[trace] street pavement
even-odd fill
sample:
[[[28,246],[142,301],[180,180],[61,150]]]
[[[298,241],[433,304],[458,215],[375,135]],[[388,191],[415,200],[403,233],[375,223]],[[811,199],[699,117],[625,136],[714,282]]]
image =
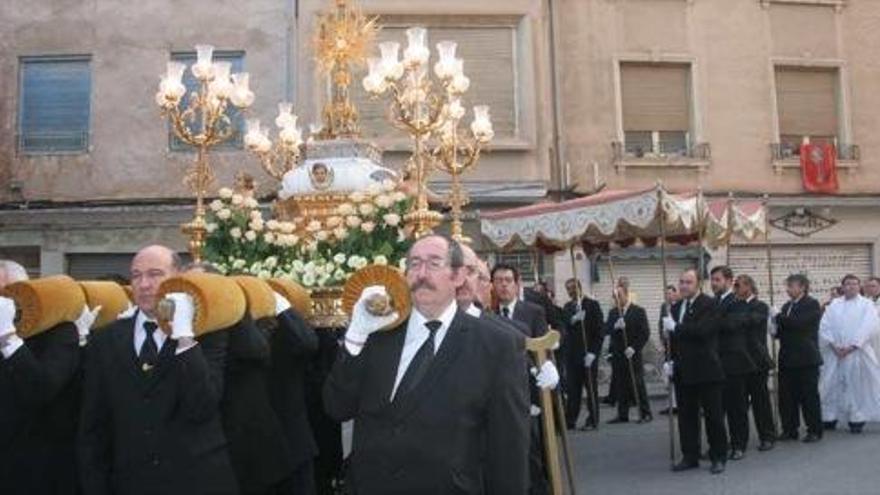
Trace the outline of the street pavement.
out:
[[[656,414],[653,423],[608,425],[604,422],[614,417],[614,409],[604,405],[601,410],[602,422],[597,432],[568,432],[574,460],[578,495],[648,495],[741,495],[789,495],[880,495],[880,424],[869,424],[862,435],[851,435],[846,428],[827,433],[822,441],[816,444],[793,442],[778,443],[775,449],[768,452],[757,452],[753,434],[746,457],[742,460],[728,463],[726,473],[714,476],[708,473],[708,462],[703,462],[700,469],[677,473],[670,472],[668,417]],[[665,400],[653,400],[651,408],[656,412],[665,407]]]

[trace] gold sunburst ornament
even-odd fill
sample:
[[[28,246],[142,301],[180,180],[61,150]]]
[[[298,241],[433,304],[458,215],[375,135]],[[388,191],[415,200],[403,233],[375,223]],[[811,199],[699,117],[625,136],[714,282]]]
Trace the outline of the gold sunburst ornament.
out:
[[[350,98],[350,88],[352,80],[352,69],[365,64],[366,57],[372,49],[379,29],[377,16],[367,17],[347,0],[335,0],[335,10],[318,16],[316,37],[314,41],[316,61],[320,70],[329,76],[332,97],[323,110],[323,128],[316,137],[320,139],[351,138],[359,136],[358,113]]]

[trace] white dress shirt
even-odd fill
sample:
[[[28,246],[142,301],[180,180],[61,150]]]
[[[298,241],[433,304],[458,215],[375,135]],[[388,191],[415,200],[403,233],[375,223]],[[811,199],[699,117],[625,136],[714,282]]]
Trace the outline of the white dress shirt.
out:
[[[680,308],[679,313],[678,323],[682,323],[686,315],[686,308],[689,309],[693,304],[697,296],[694,296],[691,298],[683,300]]]
[[[504,317],[504,308],[507,308],[509,312],[506,318],[513,319],[515,308],[517,303],[517,299],[514,300],[507,304],[501,304],[499,307],[499,315]]]
[[[150,318],[142,311],[138,311],[135,321],[134,347],[135,355],[139,356],[141,348],[146,338],[146,331],[144,327],[144,323],[149,322],[157,323],[156,320]],[[161,352],[162,347],[167,337],[165,333],[158,327],[153,332],[152,337],[156,345],[157,353]]]
[[[408,367],[418,351],[431,334],[425,324],[430,321],[415,308],[411,312],[406,330],[406,335],[394,385],[390,399],[393,400],[399,385]],[[442,324],[436,331],[434,337],[434,348],[436,354],[457,311],[457,304],[454,300],[437,319]]]
[[[465,311],[468,314],[476,318],[480,318],[482,314],[482,310],[479,307],[472,303]]]

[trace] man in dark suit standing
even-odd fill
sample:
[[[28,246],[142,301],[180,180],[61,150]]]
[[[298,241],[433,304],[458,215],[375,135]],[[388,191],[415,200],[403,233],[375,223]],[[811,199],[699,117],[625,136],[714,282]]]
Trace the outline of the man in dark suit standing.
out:
[[[599,420],[598,371],[599,359],[603,338],[603,315],[600,304],[595,300],[584,295],[578,304],[578,294],[583,294],[578,280],[573,278],[566,281],[566,291],[570,299],[563,308],[564,318],[566,323],[564,336],[566,376],[566,422],[569,429],[575,428],[580,413],[584,387],[587,387],[587,404],[588,416],[583,426],[585,430],[596,429]]]
[[[463,253],[457,243],[444,236],[429,235],[417,240],[407,256],[407,279],[412,293],[413,311],[403,323],[389,331],[379,331],[396,320],[397,315],[373,316],[366,310],[366,300],[385,291],[384,287],[367,287],[353,309],[352,320],[344,338],[344,347],[325,385],[324,398],[328,413],[339,421],[355,420],[349,478],[352,492],[359,495],[391,495],[465,493],[525,494],[527,487],[528,417],[528,392],[522,340],[511,331],[487,320],[476,319],[458,308],[454,295],[462,280]]]
[[[24,340],[17,335],[14,320],[16,309],[12,299],[0,297],[0,480],[3,493],[11,495],[27,495],[40,493],[63,494],[77,494],[77,482],[75,448],[76,426],[79,415],[80,373],[81,352],[77,324],[66,322]],[[25,270],[7,272],[5,263],[0,267],[0,287],[27,279]]]
[[[747,377],[758,369],[748,353],[748,329],[735,318],[733,314],[736,298],[733,289],[733,272],[728,266],[716,266],[711,271],[711,287],[715,297],[716,322],[718,326],[718,351],[725,377],[724,388],[722,394],[722,402],[730,436],[729,460],[739,460],[744,457],[749,435],[748,401],[746,389]]]
[[[628,279],[620,278],[615,290],[616,305],[610,310],[605,327],[605,333],[611,336],[610,351],[614,373],[618,374],[618,390],[616,391],[618,415],[608,423],[629,423],[629,409],[633,406],[639,406],[639,424],[651,421],[652,417],[645,384],[642,351],[651,336],[646,312],[643,308],[630,302]]]
[[[118,320],[90,339],[87,349],[79,450],[82,488],[86,495],[118,494],[236,494],[236,479],[232,475],[218,406],[222,396],[226,346],[229,332],[217,331],[195,340],[193,332],[194,305],[191,297],[181,293],[169,294],[176,304],[171,334],[166,336],[156,324],[157,290],[162,282],[179,271],[181,262],[174,252],[163,246],[150,246],[140,251],[133,259],[131,269],[134,301],[138,308],[134,316]]]
[[[722,402],[722,389],[724,381],[724,373],[718,353],[718,326],[715,320],[715,303],[712,298],[700,293],[698,286],[698,276],[695,269],[688,269],[682,273],[679,283],[679,291],[682,299],[672,307],[672,315],[663,318],[663,328],[670,335],[673,361],[664,366],[672,372],[679,412],[678,417],[682,460],[673,467],[673,471],[682,471],[699,467],[700,449],[700,410],[702,409],[710,448],[711,474],[720,474],[725,470],[728,448],[727,434],[724,426]]]
[[[809,280],[803,274],[792,274],[786,280],[787,290],[790,300],[778,311],[775,307],[771,311],[771,333],[780,343],[778,359],[780,372],[779,383],[779,402],[782,431],[778,440],[795,440],[799,439],[800,415],[802,414],[806,424],[807,434],[802,441],[809,443],[818,442],[822,437],[821,403],[818,390],[819,368],[822,364],[822,358],[818,346],[818,335],[822,312],[819,302],[809,295]]]

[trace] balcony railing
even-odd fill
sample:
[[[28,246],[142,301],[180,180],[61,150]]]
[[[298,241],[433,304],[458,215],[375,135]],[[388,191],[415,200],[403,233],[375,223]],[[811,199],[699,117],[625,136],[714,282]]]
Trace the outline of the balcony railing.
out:
[[[785,160],[799,161],[800,157],[800,146],[795,146],[788,143],[770,143],[771,153],[771,157],[773,161],[787,161]],[[860,149],[858,145],[850,144],[837,146],[837,159],[840,161],[860,161]]]
[[[18,151],[24,154],[39,154],[72,153],[84,152],[88,151],[89,141],[89,131],[67,131],[45,132],[25,131],[18,135]]]
[[[678,143],[659,143],[656,149],[644,150],[618,141],[612,143],[613,156],[615,164],[618,168],[633,167],[651,167],[660,166],[705,168],[711,160],[711,147],[709,143],[697,143],[690,146],[682,146]]]

